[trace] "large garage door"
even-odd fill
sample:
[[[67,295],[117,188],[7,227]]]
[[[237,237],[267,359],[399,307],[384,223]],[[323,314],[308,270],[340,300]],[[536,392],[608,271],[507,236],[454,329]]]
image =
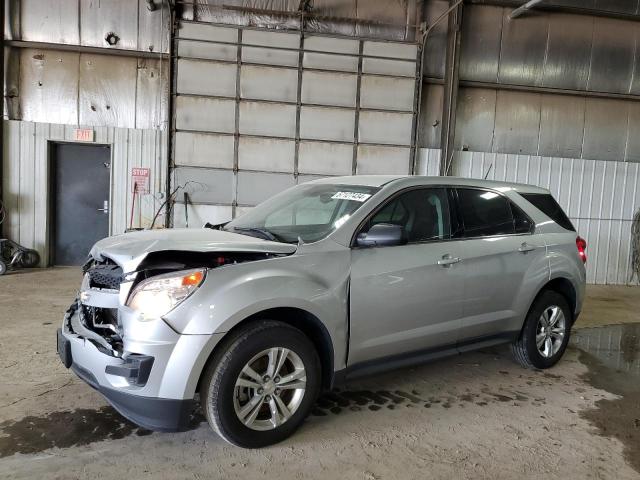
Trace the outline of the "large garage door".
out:
[[[174,46],[172,188],[186,185],[187,196],[178,193],[173,217],[175,226],[198,226],[201,221],[225,221],[283,189],[319,176],[361,174],[407,174],[411,172],[415,138],[418,57],[419,49],[416,44],[271,31],[262,29],[238,28],[182,21],[177,32]]]

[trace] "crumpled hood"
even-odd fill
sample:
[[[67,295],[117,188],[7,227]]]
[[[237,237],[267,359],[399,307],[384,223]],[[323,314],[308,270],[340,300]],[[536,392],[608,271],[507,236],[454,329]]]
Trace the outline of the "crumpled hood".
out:
[[[97,260],[101,260],[107,257],[119,264],[125,272],[132,272],[149,253],[153,252],[171,250],[198,252],[252,252],[282,254],[290,254],[296,251],[296,245],[269,241],[245,235],[205,228],[201,229],[182,229],[163,229],[132,232],[106,238],[96,243],[91,250],[91,256]]]

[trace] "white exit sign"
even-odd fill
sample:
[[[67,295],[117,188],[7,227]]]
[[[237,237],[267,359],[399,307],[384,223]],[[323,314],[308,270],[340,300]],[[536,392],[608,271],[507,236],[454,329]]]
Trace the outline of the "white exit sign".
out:
[[[91,129],[75,129],[74,132],[74,141],[89,142],[93,142],[94,140],[94,131]]]

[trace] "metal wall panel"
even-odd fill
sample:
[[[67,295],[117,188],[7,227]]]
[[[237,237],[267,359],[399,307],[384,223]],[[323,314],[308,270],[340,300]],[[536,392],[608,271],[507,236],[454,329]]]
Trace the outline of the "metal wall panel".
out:
[[[362,108],[369,108],[408,111],[412,112],[415,92],[415,79],[403,79],[363,75],[361,85],[360,104]]]
[[[341,109],[322,107],[301,107],[300,118],[300,136],[306,139],[327,140],[331,140],[347,142],[352,142],[354,137],[355,111],[350,109]]]
[[[295,67],[297,66],[299,58],[297,52],[293,51],[275,50],[271,48],[261,48],[244,46],[242,49],[242,61],[246,63],[261,63],[265,64]]]
[[[234,141],[233,136],[227,135],[221,135],[187,132],[176,132],[174,146],[174,161],[175,165],[197,166],[215,168],[233,168],[234,160]]]
[[[626,102],[604,99],[589,99],[586,105],[584,135],[583,158],[607,160],[624,160],[626,148],[628,121],[628,107]]]
[[[305,103],[320,104],[340,106],[355,107],[356,102],[357,80],[357,75],[309,71],[303,71],[302,82],[301,100]]]
[[[76,124],[78,120],[78,68],[79,54],[74,52],[57,52],[49,50],[21,49],[20,54],[20,83],[19,87],[20,97],[20,112],[22,117],[35,121],[43,122],[54,119],[62,123]]]
[[[80,54],[79,103],[79,123],[87,125],[117,125],[131,128],[135,127],[136,83],[137,75],[137,58],[120,58],[113,56],[86,54]]]
[[[440,149],[424,148],[419,148],[415,174],[418,175],[437,176],[439,175],[440,159]]]
[[[201,203],[210,204],[214,204],[231,205],[234,197],[235,181],[233,171],[204,168],[197,168],[181,166],[173,169],[173,180],[172,185],[174,189],[180,187],[180,190],[188,193],[191,202],[195,204]]]
[[[138,45],[138,1],[110,1],[80,0],[80,43],[83,45],[99,47],[108,47],[105,37],[110,33],[116,34],[119,38],[118,44],[109,48],[137,49]]]
[[[233,43],[238,41],[238,28],[224,27],[202,23],[186,22],[180,22],[176,33],[178,37],[186,39],[197,40],[204,40],[210,42],[224,42]]]
[[[514,19],[508,18],[512,8],[501,8],[485,5],[470,5],[465,8],[461,54],[460,76],[462,80],[526,86],[542,86],[551,88],[627,94],[640,92],[639,53],[637,46],[639,33],[635,21],[585,15],[535,11],[531,14]],[[436,75],[427,72],[427,76],[443,77],[443,70],[438,70]],[[500,45],[496,46],[496,40],[500,38]],[[497,79],[494,74],[496,67],[498,72]],[[427,66],[434,60],[427,60]],[[499,14],[503,20],[498,21]]]
[[[474,88],[472,89],[460,89],[459,96],[455,140],[455,145],[457,150],[492,151],[495,122],[497,90]]]
[[[295,142],[286,140],[242,137],[239,142],[238,167],[245,170],[254,170],[293,173],[294,168]]]
[[[523,182],[549,188],[575,225],[579,234],[586,238],[588,245],[587,282],[602,284],[631,284],[629,267],[630,237],[630,228],[634,212],[640,208],[640,164],[610,161],[604,161],[473,152],[460,152],[455,159],[453,173],[462,177],[483,178],[489,171],[488,178],[494,180]]]
[[[240,104],[239,130],[240,134],[258,135],[295,138],[296,134],[296,109],[295,105],[289,105],[241,101]]]
[[[520,92],[498,91],[497,96],[493,152],[537,154],[538,150],[538,135],[540,124],[540,106],[541,98],[540,94]]]
[[[372,74],[384,75],[405,76],[415,78],[416,74],[416,65],[415,61],[410,61],[392,60],[373,58],[364,58],[362,68],[363,73]]]
[[[517,85],[542,85],[546,47],[548,32],[548,20],[546,15],[531,15],[512,20],[509,19],[509,9],[504,9],[499,72],[499,82]]]
[[[163,52],[168,52],[171,15],[169,7],[169,3],[163,0],[157,1],[153,0],[157,8],[153,11],[149,11],[147,7],[147,2],[142,0],[138,0],[138,31],[137,48],[144,51]]]
[[[595,22],[593,34],[593,44],[591,58],[591,69],[587,89],[595,91],[629,92],[633,72],[637,25],[635,22],[604,18],[600,18]]]
[[[236,93],[236,85],[237,65],[208,61],[202,61],[187,59],[179,59],[177,62],[177,93],[208,95],[234,97]]]
[[[640,136],[638,132],[640,128],[640,103],[638,102],[628,103],[628,110],[629,114],[628,119],[628,124],[625,160],[632,162],[640,162]]]
[[[175,124],[177,129],[184,130],[192,130],[208,132],[230,133],[234,133],[235,129],[235,114],[236,102],[232,100],[205,97],[189,96],[178,96],[176,99],[176,115]],[[211,112],[216,112],[216,115],[211,115]]]
[[[43,265],[47,265],[49,260],[48,230],[49,206],[47,195],[49,182],[49,141],[73,141],[73,126],[15,121],[4,121],[4,144],[3,197],[9,218],[4,225],[6,236],[28,247],[36,249],[41,255]],[[122,233],[128,226],[132,205],[132,195],[129,180],[132,167],[150,167],[151,194],[139,196],[134,207],[134,226],[148,227],[163,200],[161,196],[165,191],[167,166],[166,143],[166,132],[157,130],[142,130],[99,127],[93,129],[96,143],[111,145],[112,165],[112,176],[110,234]]]
[[[410,159],[410,149],[406,148],[360,145],[358,148],[358,155],[357,174],[392,174],[405,175],[409,173]]]
[[[58,0],[54,1],[32,0],[20,0],[20,38],[27,41],[46,42],[69,44],[80,44],[78,28],[78,0]]]
[[[324,53],[304,52],[303,57],[303,64],[305,68],[325,69],[349,72],[358,72],[358,56],[335,55]]]
[[[299,163],[298,168],[300,173],[327,175],[350,175],[352,172],[353,148],[351,145],[336,144],[323,142],[312,142],[306,141],[300,143],[299,158]]]
[[[586,89],[591,65],[591,56],[592,42],[590,37],[593,30],[594,18],[580,15],[549,15],[549,29],[546,49],[547,55],[544,67],[544,76],[542,84],[547,87],[580,90]]]
[[[136,128],[145,129],[165,129],[168,121],[168,100],[169,92],[168,90],[169,80],[168,64],[162,60],[142,59],[138,59],[135,111],[136,113]]]
[[[489,7],[474,5],[465,6],[461,38],[462,38],[460,61],[460,78],[489,82],[496,82],[498,78],[498,72],[502,34],[503,8],[499,7]]]
[[[445,69],[445,56],[447,41],[446,42],[447,32],[447,22],[442,21],[433,28],[426,43],[423,57],[425,62],[424,69],[424,76],[431,77],[443,78]],[[449,0],[432,0],[424,3],[424,18],[427,25],[432,25],[434,21],[444,13],[449,7]]]
[[[296,184],[293,176],[272,173],[238,172],[238,191],[237,195],[239,204],[253,206]]]
[[[360,112],[358,132],[359,141],[363,143],[372,143],[398,145],[410,145],[411,141],[411,134],[413,115],[409,114],[367,111]]]
[[[188,57],[202,59],[206,59],[228,61],[237,61],[237,46],[224,44],[214,44],[206,42],[202,42],[187,40],[181,40],[177,46],[177,53],[179,57]]]
[[[242,98],[268,100],[290,102],[295,102],[297,98],[297,92],[298,74],[297,70],[246,65],[241,68],[240,79],[240,90]]]
[[[585,99],[571,96],[549,95],[541,95],[541,110],[539,144],[539,155],[558,156],[574,158],[579,158],[582,153],[583,138],[584,134]]]
[[[418,143],[421,147],[436,148],[440,148],[443,99],[444,90],[442,85],[429,85],[423,84],[422,101],[422,105],[420,109],[420,129],[418,133]]]

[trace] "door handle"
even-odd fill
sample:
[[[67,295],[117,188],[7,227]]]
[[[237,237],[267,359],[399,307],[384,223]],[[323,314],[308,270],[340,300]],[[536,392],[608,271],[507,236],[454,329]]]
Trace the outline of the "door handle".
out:
[[[444,267],[449,267],[454,264],[458,263],[462,260],[458,257],[451,257],[451,255],[447,254],[442,257],[442,259],[438,260],[437,264]]]
[[[103,208],[96,209],[98,210],[96,211],[100,211],[104,213],[109,213],[109,201],[107,200],[106,199],[103,203]]]
[[[530,245],[525,242],[526,243],[522,243],[521,245],[518,249],[518,251],[522,253],[526,253],[532,251],[536,249],[536,247]]]

